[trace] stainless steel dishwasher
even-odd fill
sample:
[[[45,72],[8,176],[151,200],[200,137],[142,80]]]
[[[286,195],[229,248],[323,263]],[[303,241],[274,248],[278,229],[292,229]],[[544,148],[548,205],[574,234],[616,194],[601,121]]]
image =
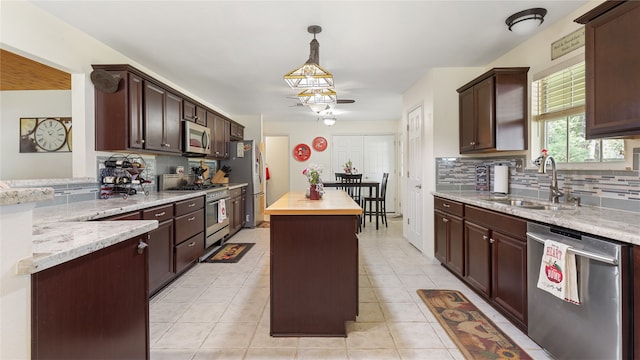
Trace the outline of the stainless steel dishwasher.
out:
[[[631,311],[633,292],[631,248],[629,244],[617,242],[570,230],[533,223],[528,223],[527,230],[528,294],[528,335],[552,356],[558,359],[628,359],[631,353],[632,316]],[[569,251],[576,255],[577,276],[580,305],[570,304],[536,287],[546,238],[572,246]]]

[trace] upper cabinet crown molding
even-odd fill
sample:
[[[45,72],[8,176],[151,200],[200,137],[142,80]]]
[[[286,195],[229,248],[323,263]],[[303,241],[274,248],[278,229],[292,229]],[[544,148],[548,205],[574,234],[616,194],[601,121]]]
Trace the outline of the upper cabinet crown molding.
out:
[[[632,137],[640,135],[640,76],[640,49],[636,35],[640,33],[640,1],[606,1],[574,21],[585,25],[586,102],[586,139],[613,137]]]
[[[494,68],[484,73],[458,89],[459,97],[459,137],[460,154],[471,153],[502,151],[527,150],[528,144],[527,108],[528,90],[527,74],[529,67],[509,67],[507,68]]]

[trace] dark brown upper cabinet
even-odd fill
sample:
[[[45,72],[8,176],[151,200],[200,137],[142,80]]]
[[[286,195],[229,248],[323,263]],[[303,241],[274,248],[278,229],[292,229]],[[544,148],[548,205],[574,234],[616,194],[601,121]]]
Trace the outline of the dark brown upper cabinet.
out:
[[[207,111],[207,126],[211,129],[212,145],[210,158],[221,159],[228,159],[229,157],[230,122],[230,121],[224,118],[218,114],[212,111]]]
[[[206,126],[206,109],[189,101],[185,100],[183,102],[183,120],[194,122],[203,126]]]
[[[145,148],[148,150],[153,150],[165,152],[181,153],[180,132],[180,128],[182,104],[182,99],[178,96],[153,83],[145,82],[144,92],[145,106]]]
[[[459,137],[460,154],[502,151],[526,150],[528,146],[527,113],[528,82],[527,77],[528,67],[511,67],[509,68],[494,68],[481,75],[458,89],[459,97]]]
[[[575,20],[577,22],[585,25],[586,99],[586,139],[611,137],[632,137],[640,134],[640,48],[638,44],[637,34],[640,34],[640,1],[607,1]]]

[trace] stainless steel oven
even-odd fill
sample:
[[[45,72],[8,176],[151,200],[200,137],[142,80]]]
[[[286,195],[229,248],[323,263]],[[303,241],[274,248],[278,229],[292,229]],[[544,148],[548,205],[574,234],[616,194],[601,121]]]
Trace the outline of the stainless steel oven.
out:
[[[225,238],[229,233],[229,219],[226,213],[226,206],[228,205],[229,193],[228,188],[223,189],[218,189],[208,190],[206,197],[206,208],[205,212],[206,216],[206,232],[205,249],[209,248],[217,242],[220,241],[221,246]]]

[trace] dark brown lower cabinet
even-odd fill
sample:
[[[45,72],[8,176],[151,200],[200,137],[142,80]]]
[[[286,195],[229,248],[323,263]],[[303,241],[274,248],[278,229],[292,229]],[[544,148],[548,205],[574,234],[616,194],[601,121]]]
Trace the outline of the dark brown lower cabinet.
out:
[[[464,233],[465,243],[465,271],[464,280],[477,291],[485,297],[517,326],[526,331],[527,323],[527,268],[526,221],[522,219],[481,208],[465,205]]]
[[[633,323],[631,327],[633,330],[633,346],[634,350],[633,359],[640,359],[640,329],[640,318],[640,246],[634,244],[633,249],[633,271],[634,275],[633,302]]]
[[[174,221],[172,219],[159,223],[158,228],[149,232],[149,290],[151,296],[157,292],[174,278],[174,227]]]
[[[270,309],[271,313],[270,332],[272,336],[346,336],[345,321],[354,320],[358,313],[358,258],[357,217],[353,215],[270,215],[270,235],[271,253],[270,276]]]
[[[138,243],[146,241],[146,234],[122,242],[32,275],[32,359],[129,359],[134,360],[149,359],[149,319],[147,269],[147,251],[138,252]]]

